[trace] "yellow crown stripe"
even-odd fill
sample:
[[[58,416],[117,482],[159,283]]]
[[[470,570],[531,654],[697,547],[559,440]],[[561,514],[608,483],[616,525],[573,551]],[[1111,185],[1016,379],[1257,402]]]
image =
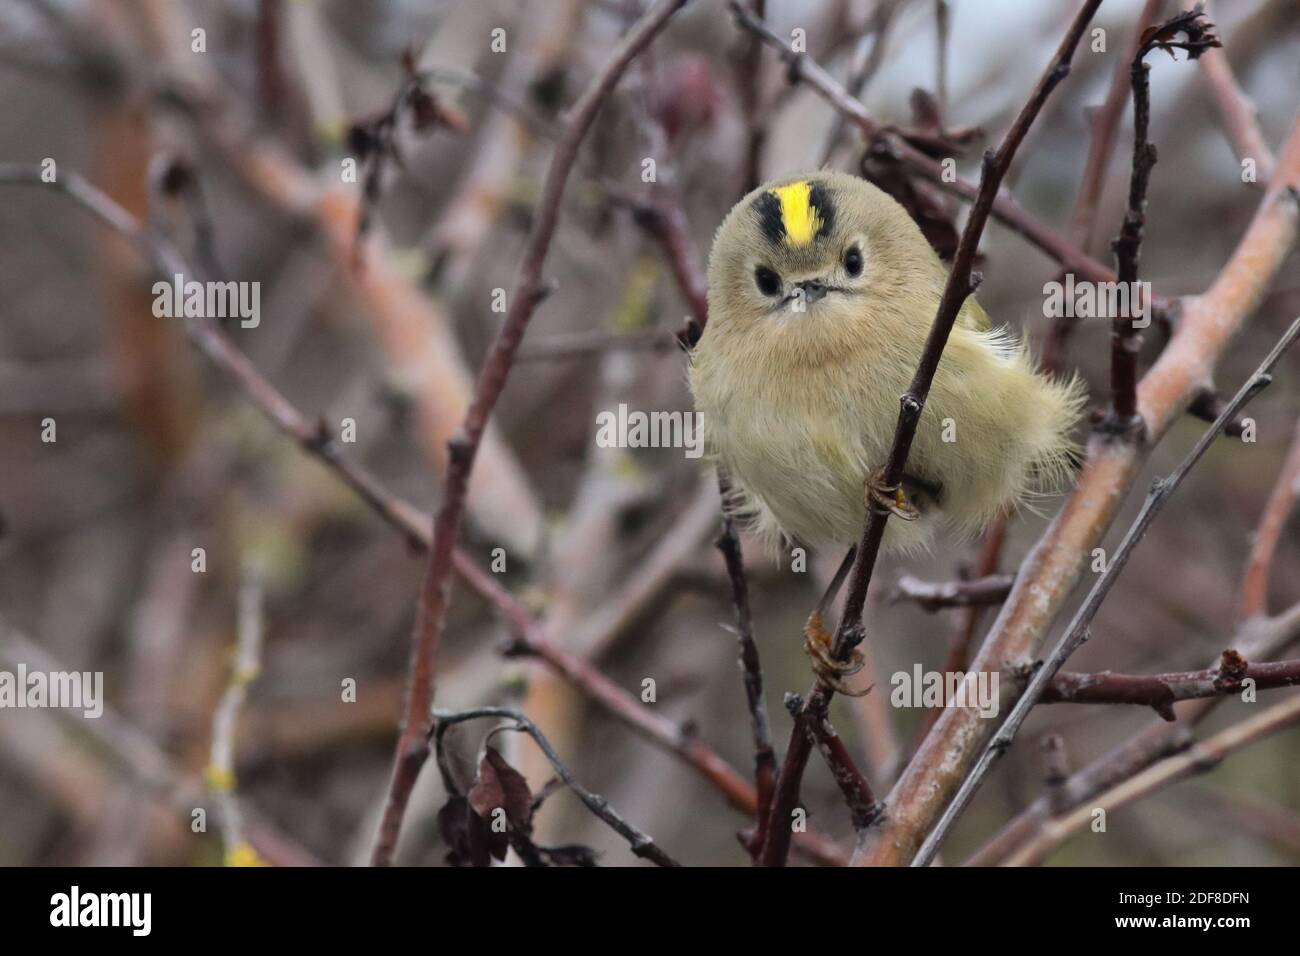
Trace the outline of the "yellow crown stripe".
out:
[[[786,244],[794,246],[802,246],[811,243],[823,225],[817,210],[810,202],[812,187],[808,181],[800,181],[769,190],[780,202],[782,220],[785,230]]]

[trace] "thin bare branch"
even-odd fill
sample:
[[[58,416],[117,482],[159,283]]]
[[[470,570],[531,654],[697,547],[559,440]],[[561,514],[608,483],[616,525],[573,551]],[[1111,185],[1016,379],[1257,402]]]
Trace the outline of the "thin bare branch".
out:
[[[1105,426],[1116,433],[1131,436],[1142,424],[1137,407],[1138,355],[1142,340],[1135,318],[1149,314],[1150,303],[1135,301],[1146,298],[1138,291],[1139,259],[1146,218],[1146,198],[1152,170],[1157,160],[1156,147],[1149,142],[1150,103],[1149,68],[1143,60],[1154,49],[1184,49],[1192,59],[1220,44],[1210,23],[1204,18],[1201,7],[1197,6],[1144,31],[1129,69],[1134,107],[1134,141],[1128,204],[1120,234],[1112,245],[1117,261],[1118,282],[1130,291],[1126,313],[1114,315],[1111,342],[1111,407]]]
[[[889,597],[890,603],[911,602],[930,612],[934,612],[944,608],[998,605],[1007,597],[1014,583],[1014,575],[994,574],[979,578],[944,582],[927,582],[907,574],[900,577]]]
[[[1254,105],[1237,82],[1225,49],[1217,48],[1208,50],[1200,58],[1202,74],[1218,109],[1227,138],[1239,160],[1253,162],[1255,175],[1252,181],[1262,185],[1270,181],[1274,172],[1275,158],[1262,133]],[[1203,0],[1203,4],[1208,16],[1213,16],[1213,6]]]
[[[609,803],[605,798],[585,788],[576,778],[560,758],[539,728],[520,712],[503,707],[483,707],[459,712],[434,709],[433,723],[429,730],[439,752],[443,750],[443,738],[447,728],[469,720],[488,718],[503,718],[513,721],[515,730],[528,734],[542,751],[560,778],[579,798],[587,808],[627,841],[634,855],[649,860],[662,867],[676,867],[681,865],[659,847],[650,836],[626,821]]]
[[[760,835],[764,829],[774,793],[777,768],[763,693],[763,678],[758,648],[753,635],[753,624],[740,541],[731,514],[723,513],[721,531],[715,545],[723,556],[731,588],[736,620],[735,631],[739,647],[739,656],[750,720],[754,749],[755,780],[758,803],[755,832]],[[730,493],[725,474],[719,472],[719,493],[725,505]],[[757,854],[758,847],[756,842],[750,852]]]
[[[878,802],[868,781],[855,764],[846,746],[833,727],[828,717],[809,726],[817,747],[827,765],[849,808],[851,821],[855,830],[861,830],[871,825],[883,810],[883,805]],[[797,719],[805,701],[797,694],[791,693],[786,696],[785,704],[792,716]]]
[[[237,644],[228,684],[213,715],[209,764],[205,771],[205,778],[210,792],[221,809],[221,827],[227,865],[255,865],[262,862],[246,838],[242,812],[236,791],[237,779],[234,765],[237,722],[250,685],[260,673],[264,623],[262,610],[263,586],[261,573],[256,567],[247,566],[239,593]]]
[[[1205,670],[1141,675],[1108,672],[1092,673],[1060,672],[1047,684],[1039,703],[1130,704],[1153,707],[1167,720],[1173,720],[1172,703],[1182,700],[1197,699],[1239,693],[1248,679],[1260,690],[1287,687],[1300,683],[1300,660],[1248,664],[1235,650],[1224,651],[1219,667]]]

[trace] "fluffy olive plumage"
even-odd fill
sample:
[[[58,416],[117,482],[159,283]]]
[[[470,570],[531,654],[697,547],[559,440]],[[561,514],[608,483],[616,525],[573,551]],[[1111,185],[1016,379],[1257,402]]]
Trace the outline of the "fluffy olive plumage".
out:
[[[731,475],[740,508],[774,544],[783,536],[813,546],[854,544],[864,523],[866,480],[889,456],[899,403],[917,366],[946,281],[947,271],[903,207],[863,179],[828,171],[767,183],[740,201],[723,221],[714,240],[709,267],[709,322],[693,353],[689,379],[713,454]],[[890,521],[883,545],[897,550],[924,547],[940,524],[965,535],[979,531],[999,512],[1058,486],[1067,478],[1077,451],[1069,435],[1085,400],[1079,381],[1056,382],[1038,373],[1024,347],[1002,329],[994,329],[973,296],[965,304],[942,356],[908,461],[905,494],[920,516],[914,521]]]

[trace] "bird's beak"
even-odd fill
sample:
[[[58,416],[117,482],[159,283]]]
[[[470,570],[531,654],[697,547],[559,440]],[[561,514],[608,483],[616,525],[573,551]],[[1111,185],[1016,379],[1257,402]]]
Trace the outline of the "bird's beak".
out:
[[[811,304],[824,297],[831,290],[821,279],[812,279],[798,282],[794,284],[796,290],[788,297],[792,299],[796,296],[801,294],[805,304]]]

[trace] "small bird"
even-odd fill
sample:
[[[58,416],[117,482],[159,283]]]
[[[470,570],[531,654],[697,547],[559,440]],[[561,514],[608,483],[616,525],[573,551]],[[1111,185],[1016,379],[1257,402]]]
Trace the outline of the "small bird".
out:
[[[711,248],[708,278],[709,321],[690,358],[689,381],[713,457],[730,477],[736,498],[730,504],[774,550],[783,541],[818,547],[855,545],[870,507],[886,509],[903,520],[888,522],[882,548],[914,552],[928,546],[939,527],[966,537],[983,529],[998,513],[1055,489],[1069,477],[1079,457],[1071,433],[1085,402],[1085,389],[1077,377],[1058,382],[1038,372],[1028,350],[1005,328],[995,328],[974,297],[967,298],[948,341],[920,419],[901,487],[887,487],[881,478],[897,422],[900,398],[915,373],[947,279],[947,270],[902,205],[865,180],[839,172],[822,171],[769,182],[742,198],[721,223]],[[837,689],[861,661],[835,662],[820,617],[851,563],[852,551],[804,632],[815,671]]]

